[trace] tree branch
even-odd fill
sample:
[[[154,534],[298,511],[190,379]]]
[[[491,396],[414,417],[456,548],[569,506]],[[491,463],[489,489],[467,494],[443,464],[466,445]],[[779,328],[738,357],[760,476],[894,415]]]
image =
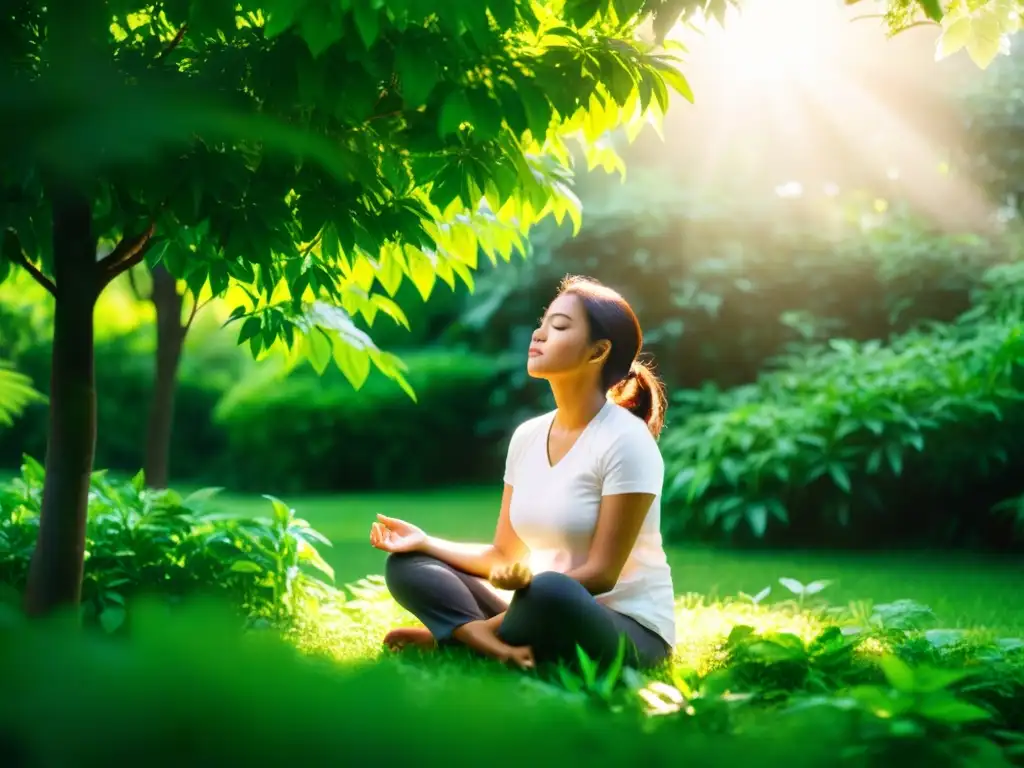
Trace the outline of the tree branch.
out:
[[[204,301],[200,302],[194,298],[193,306],[190,312],[188,320],[184,324],[183,329],[186,333],[190,329],[198,312],[212,300],[212,296]]]
[[[181,44],[186,33],[188,25],[185,22],[178,30],[174,37],[167,46],[157,57],[158,61],[163,59]]]
[[[121,273],[132,268],[141,262],[148,248],[155,230],[155,222],[151,221],[146,230],[141,234],[135,237],[124,236],[111,253],[98,262],[104,282],[108,282]]]
[[[133,269],[129,269],[127,272],[131,288],[135,297],[139,301],[147,300],[152,297],[147,297],[143,296],[139,286]]]
[[[10,261],[18,265],[28,272],[36,282],[56,298],[56,286],[54,282],[30,262],[24,252],[17,234],[12,229],[6,229],[5,234],[4,253]]]

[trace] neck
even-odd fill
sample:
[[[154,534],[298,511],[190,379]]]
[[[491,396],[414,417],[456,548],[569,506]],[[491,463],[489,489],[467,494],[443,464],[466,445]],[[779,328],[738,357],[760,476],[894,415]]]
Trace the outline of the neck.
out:
[[[555,421],[558,426],[567,430],[582,429],[592,420],[606,403],[606,395],[588,378],[587,380],[573,379],[554,380],[549,382],[556,405]]]

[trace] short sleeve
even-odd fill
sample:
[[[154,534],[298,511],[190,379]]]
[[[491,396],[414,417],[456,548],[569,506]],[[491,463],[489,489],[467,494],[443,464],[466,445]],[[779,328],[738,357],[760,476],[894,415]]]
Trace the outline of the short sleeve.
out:
[[[664,480],[664,462],[657,444],[644,424],[642,430],[636,429],[624,430],[610,446],[605,458],[602,487],[602,496],[632,493],[647,493],[657,495],[662,492]]]

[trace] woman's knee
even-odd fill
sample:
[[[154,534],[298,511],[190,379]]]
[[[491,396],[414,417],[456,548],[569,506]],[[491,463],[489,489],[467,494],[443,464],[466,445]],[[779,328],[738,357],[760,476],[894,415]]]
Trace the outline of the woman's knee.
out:
[[[586,590],[579,582],[564,574],[557,572],[543,572],[534,575],[528,588],[519,593],[520,600],[544,612],[556,612],[578,603],[581,599],[589,595]]]
[[[394,595],[395,591],[404,592],[422,580],[422,568],[432,562],[437,563],[436,559],[420,553],[392,553],[387,556],[384,570],[385,582],[389,590]]]

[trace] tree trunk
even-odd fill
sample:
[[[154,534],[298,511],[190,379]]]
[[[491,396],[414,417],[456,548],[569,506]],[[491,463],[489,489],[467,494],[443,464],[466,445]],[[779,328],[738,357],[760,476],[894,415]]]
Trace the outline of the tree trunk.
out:
[[[94,308],[99,288],[95,238],[93,233],[89,200],[76,192],[60,191],[53,196],[53,253],[56,288],[49,425],[43,500],[37,543],[31,559],[26,596],[26,612],[35,617],[61,608],[77,606],[81,597],[88,496],[95,449],[96,429],[96,408],[94,362]]]
[[[166,488],[169,478],[169,458],[173,424],[178,369],[187,330],[182,324],[183,296],[178,293],[175,278],[159,263],[152,270],[152,300],[156,310],[157,340],[154,389],[151,401],[146,442],[145,475],[148,487],[159,489]]]

